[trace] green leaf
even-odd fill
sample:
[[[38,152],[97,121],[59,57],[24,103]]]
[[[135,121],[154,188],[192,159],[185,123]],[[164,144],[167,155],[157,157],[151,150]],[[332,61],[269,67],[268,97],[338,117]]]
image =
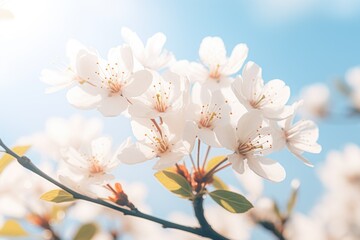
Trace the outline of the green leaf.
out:
[[[193,197],[192,189],[190,185],[186,179],[182,176],[176,173],[168,171],[160,171],[155,174],[155,176],[162,185],[167,189],[173,193],[181,197],[189,199]]]
[[[243,196],[237,193],[232,192],[227,190],[216,190],[214,191],[209,193],[212,199],[228,211],[234,213],[243,213],[247,211],[253,207],[253,205]]]
[[[52,190],[43,194],[40,198],[41,199],[46,201],[58,203],[74,201],[76,199],[71,194],[63,190],[57,189],[56,190]]]
[[[228,190],[228,187],[225,182],[224,182],[218,177],[214,175],[212,176],[213,180],[212,184],[214,188],[219,189]]]
[[[10,155],[5,153],[0,159],[0,172],[1,174],[4,170],[15,158]],[[10,149],[17,154],[17,155],[22,156],[29,150],[30,146],[31,145],[28,145],[24,146],[15,146],[14,148]]]
[[[209,160],[205,168],[206,173],[207,172],[209,171],[222,161],[227,157],[225,156],[216,156]]]
[[[97,225],[93,223],[87,223],[89,224],[85,224],[80,227],[74,237],[73,240],[87,240],[92,239],[95,235],[97,233],[98,229]]]
[[[15,220],[7,220],[1,228],[0,231],[0,236],[15,237],[21,237],[28,236],[28,234],[19,223]]]

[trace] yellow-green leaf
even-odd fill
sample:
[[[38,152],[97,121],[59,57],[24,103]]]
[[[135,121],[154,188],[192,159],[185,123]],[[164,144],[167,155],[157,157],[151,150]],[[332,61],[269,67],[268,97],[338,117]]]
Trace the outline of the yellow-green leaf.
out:
[[[93,223],[87,223],[89,224],[85,224],[80,227],[74,237],[73,240],[87,240],[92,239],[95,235],[97,233],[98,229],[97,225]]]
[[[1,228],[0,231],[0,236],[15,237],[21,237],[28,236],[28,234],[19,223],[15,220],[7,220]]]
[[[207,165],[205,167],[205,171],[207,172],[209,171],[222,161],[227,157],[225,156],[217,156],[215,157],[214,157],[208,161]]]
[[[40,198],[41,199],[47,201],[58,203],[73,201],[76,199],[69,193],[63,190],[57,189],[56,190],[52,190],[43,194]]]
[[[209,193],[212,199],[228,211],[234,213],[243,213],[247,211],[253,207],[253,205],[243,196],[237,193],[232,192],[227,190],[216,190],[214,191]]]
[[[2,173],[2,172],[15,158],[10,155],[5,153],[0,159],[0,173]],[[12,151],[16,153],[17,155],[22,156],[29,150],[30,146],[31,145],[27,145],[25,146],[14,146],[16,147],[12,148]]]
[[[192,189],[190,185],[186,179],[182,176],[176,173],[168,171],[160,171],[155,174],[155,176],[162,185],[167,189],[173,193],[179,196],[184,198],[188,198],[188,199],[193,197]]]
[[[228,187],[225,182],[224,182],[218,177],[214,175],[211,177],[213,177],[213,181],[212,183],[213,187],[217,189],[221,189],[228,190]]]

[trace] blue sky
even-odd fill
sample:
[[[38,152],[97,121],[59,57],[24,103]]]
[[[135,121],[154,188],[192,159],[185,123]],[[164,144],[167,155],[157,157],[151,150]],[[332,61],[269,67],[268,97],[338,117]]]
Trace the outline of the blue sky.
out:
[[[159,31],[164,32],[168,38],[166,48],[173,52],[178,59],[197,60],[199,44],[204,36],[219,36],[223,38],[229,52],[238,43],[242,42],[248,44],[250,50],[248,59],[257,62],[263,69],[264,80],[270,80],[276,78],[282,79],[291,87],[293,99],[297,97],[301,88],[315,82],[325,82],[334,90],[332,83],[335,78],[342,77],[347,69],[360,64],[360,1],[352,0],[306,0],[204,1],[197,0],[169,1],[164,0],[146,1],[94,1],[52,1],[36,0],[31,2],[23,0],[0,1],[0,7],[12,10],[15,16],[14,20],[0,23],[0,135],[7,143],[13,143],[21,136],[28,135],[43,129],[46,119],[52,116],[68,117],[75,113],[84,115],[101,117],[99,113],[92,111],[80,111],[71,107],[66,101],[64,92],[48,95],[44,94],[45,85],[39,80],[40,71],[45,68],[54,68],[66,65],[65,46],[68,39],[73,38],[96,48],[104,55],[108,49],[121,43],[120,28],[126,26],[134,30],[144,39]],[[341,150],[346,143],[351,142],[359,144],[359,124],[354,120],[342,118],[335,121],[325,121],[320,124],[320,142],[324,151],[318,155],[307,155],[315,164],[315,168],[308,168],[289,154],[281,153],[275,155],[286,168],[288,177],[283,183],[277,184],[267,183],[266,194],[283,202],[289,191],[289,183],[292,178],[298,178],[302,183],[299,203],[297,207],[299,211],[307,212],[319,197],[323,189],[316,176],[317,168],[325,158],[327,153],[333,149]],[[190,210],[187,204],[166,193],[153,179],[147,182],[151,190],[149,201],[159,215],[164,215],[176,208]],[[104,119],[106,133],[112,136],[119,143],[130,134],[129,123],[125,118]],[[152,177],[151,163],[130,168],[125,166],[119,171],[124,178],[130,180],[147,179]],[[334,91],[332,95],[335,111],[341,111],[340,107],[344,105],[342,97]],[[160,193],[164,200],[157,200]],[[236,185],[232,176],[228,178]],[[161,202],[172,202],[165,205]]]

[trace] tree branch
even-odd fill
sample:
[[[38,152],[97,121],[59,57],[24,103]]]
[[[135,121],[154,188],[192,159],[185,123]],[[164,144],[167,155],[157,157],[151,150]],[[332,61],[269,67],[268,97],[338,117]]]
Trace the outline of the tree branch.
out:
[[[204,196],[200,195],[196,197],[195,198],[193,202],[193,207],[195,214],[196,218],[197,218],[201,228],[200,228],[202,231],[204,235],[202,236],[210,237],[208,238],[219,240],[229,240],[229,239],[221,235],[215,231],[207,221],[204,215],[203,202],[203,197]]]
[[[157,223],[161,224],[165,228],[169,228],[176,229],[212,239],[226,240],[226,238],[216,233],[206,221],[204,216],[202,204],[202,197],[195,202],[194,200],[194,206],[195,212],[200,224],[201,228],[191,227],[175,223],[146,214],[142,212],[137,209],[131,210],[120,207],[98,198],[93,198],[79,193],[69,188],[51,177],[42,171],[35,165],[34,165],[30,159],[25,156],[19,156],[4,144],[0,138],[0,146],[4,148],[5,152],[16,158],[20,165],[36,174],[50,182],[69,193],[76,199],[82,200],[90,202],[107,207],[120,212],[126,215],[132,216],[148,220]]]

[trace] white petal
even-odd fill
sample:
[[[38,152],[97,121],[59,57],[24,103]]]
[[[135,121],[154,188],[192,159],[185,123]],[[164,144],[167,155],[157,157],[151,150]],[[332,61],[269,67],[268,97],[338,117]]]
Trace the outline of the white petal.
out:
[[[124,88],[122,92],[123,95],[127,97],[135,97],[140,95],[144,93],[149,87],[152,81],[152,75],[149,71],[145,70],[141,70],[134,73],[129,82],[128,84],[124,86]]]
[[[66,46],[66,54],[68,58],[70,61],[70,66],[72,67],[76,65],[75,61],[77,56],[80,51],[87,51],[87,48],[81,43],[77,40],[73,39],[69,39]]]
[[[100,137],[100,138],[93,140],[91,144],[92,150],[92,155],[97,157],[99,159],[97,160],[102,160],[110,153],[111,149],[111,141],[109,138],[105,137]]]
[[[90,88],[94,88],[92,91],[88,91],[84,90],[84,87],[76,86],[75,86],[68,91],[66,96],[69,103],[78,108],[83,109],[91,109],[96,107],[99,103],[101,99],[100,95],[95,93],[95,89],[94,87],[90,86],[87,90],[90,90]]]
[[[197,127],[194,121],[187,121],[184,128],[183,139],[183,144],[186,149],[188,153],[192,152],[195,142],[197,131]]]
[[[304,157],[302,155],[303,152],[298,150],[298,149],[293,148],[291,145],[288,145],[288,148],[290,152],[294,154],[297,158],[304,162],[304,164],[310,167],[311,167],[315,166],[308,160]]]
[[[145,140],[150,136],[151,130],[152,130],[156,129],[154,125],[150,119],[141,119],[137,118],[132,120],[131,123],[133,133],[136,139],[140,141]]]
[[[222,147],[217,139],[216,135],[214,131],[207,128],[201,128],[203,129],[199,129],[198,135],[199,139],[206,143],[208,145],[214,147]]]
[[[218,65],[223,65],[226,61],[226,51],[223,40],[221,38],[217,37],[207,37],[202,40],[199,51],[199,54],[200,58],[203,63],[210,67],[215,67]]]
[[[133,70],[134,65],[134,61],[132,52],[131,48],[127,46],[124,46],[120,48],[121,56],[124,64],[126,68],[129,72],[132,72]]]
[[[106,96],[101,100],[100,105],[98,108],[99,111],[105,116],[111,117],[112,116],[117,116],[121,114],[122,112],[126,110],[129,104],[127,100],[123,97],[119,95],[117,96],[109,96],[111,97]]]
[[[240,174],[244,173],[244,160],[245,160],[241,155],[234,153],[235,154],[228,155],[228,159],[232,164],[232,168],[237,172]]]
[[[168,167],[170,167],[172,166],[179,161],[184,157],[184,154],[179,152],[168,152],[160,157],[160,158],[154,166],[153,169],[158,170],[162,170]]]
[[[76,62],[76,72],[78,76],[84,80],[88,81],[95,82],[99,79],[97,73],[99,69],[98,63],[99,61],[98,57],[94,54],[89,52],[84,53],[79,53]]]
[[[160,55],[162,51],[164,45],[166,41],[166,36],[162,33],[157,33],[155,34],[147,40],[146,46],[145,49],[145,53],[147,58],[156,57]]]
[[[266,158],[262,157],[258,157],[252,156],[253,157],[248,157],[248,161],[247,162],[250,169],[260,176],[269,180],[276,182],[280,182],[285,179],[286,173],[284,169],[279,163],[271,159]]]
[[[141,40],[136,33],[129,29],[130,28],[123,27],[121,30],[121,34],[125,42],[128,43],[137,57],[139,57],[142,52],[144,49],[144,45]]]
[[[118,155],[118,160],[119,158],[121,162],[128,164],[134,164],[146,161],[150,159],[145,155],[145,152],[140,150],[139,147],[141,145],[135,144],[137,145],[133,145],[125,149],[120,153]],[[144,148],[143,149],[144,151]]]
[[[228,125],[220,126],[214,129],[215,132],[218,140],[223,147],[233,151],[235,151],[237,147],[236,131],[235,130],[229,123]]]
[[[263,120],[263,118],[259,111],[254,110],[245,114],[240,118],[238,122],[236,131],[237,137],[242,143],[247,142],[248,142],[250,135],[254,134],[254,132],[262,126]]]
[[[240,44],[236,45],[232,52],[232,53],[227,63],[222,70],[222,73],[226,75],[230,75],[234,74],[239,71],[244,62],[247,57],[248,53],[248,48],[246,44]]]

